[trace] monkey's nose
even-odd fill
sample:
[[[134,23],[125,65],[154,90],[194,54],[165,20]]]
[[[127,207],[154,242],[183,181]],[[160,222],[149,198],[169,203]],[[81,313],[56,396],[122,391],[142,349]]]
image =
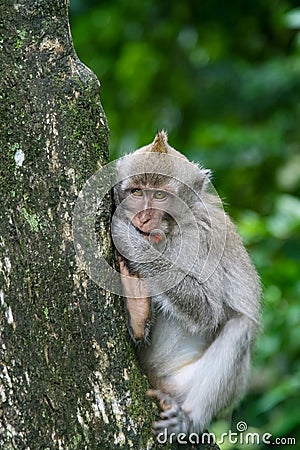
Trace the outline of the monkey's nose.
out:
[[[144,224],[150,220],[151,216],[151,214],[149,210],[146,210],[142,211],[142,212],[138,214],[138,218],[141,223]]]

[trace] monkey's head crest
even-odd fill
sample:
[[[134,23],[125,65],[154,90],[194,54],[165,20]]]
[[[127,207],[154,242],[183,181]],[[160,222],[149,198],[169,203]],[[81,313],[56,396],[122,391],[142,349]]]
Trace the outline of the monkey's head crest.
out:
[[[169,145],[167,132],[164,130],[160,130],[162,131],[157,132],[153,141],[153,142],[136,150],[134,153],[140,154],[141,153],[157,153],[163,155],[165,154],[181,158],[187,160],[187,158],[182,154],[178,151]]]
[[[167,132],[164,130],[161,131],[156,134],[156,135],[152,144],[150,144],[150,152],[167,153],[169,145],[168,144],[168,139]]]

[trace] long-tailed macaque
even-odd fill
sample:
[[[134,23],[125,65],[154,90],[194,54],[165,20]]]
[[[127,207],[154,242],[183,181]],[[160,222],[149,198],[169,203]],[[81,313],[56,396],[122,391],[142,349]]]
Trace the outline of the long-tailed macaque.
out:
[[[203,432],[217,413],[228,406],[244,392],[249,366],[251,349],[258,327],[259,319],[260,283],[253,265],[232,222],[222,209],[218,196],[210,192],[209,185],[210,172],[189,161],[168,144],[166,132],[160,131],[152,143],[122,158],[117,164],[118,182],[114,188],[116,210],[112,222],[112,236],[119,254],[120,269],[131,336],[137,344],[138,357],[153,387],[147,394],[159,400],[161,408],[160,420],[152,424],[155,435],[161,432],[176,433]]]

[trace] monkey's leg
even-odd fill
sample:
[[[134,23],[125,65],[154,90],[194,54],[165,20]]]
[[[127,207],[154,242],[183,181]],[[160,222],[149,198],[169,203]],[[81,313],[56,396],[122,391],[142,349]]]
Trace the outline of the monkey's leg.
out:
[[[178,434],[179,433],[187,433],[189,429],[190,425],[190,421],[186,413],[182,409],[175,399],[171,396],[165,393],[160,390],[155,390],[151,389],[146,392],[148,396],[159,400],[162,411],[160,414],[161,420],[154,422],[152,426],[153,432],[156,435],[165,431],[166,429],[169,436],[172,433]]]
[[[246,385],[250,359],[252,336],[256,326],[247,316],[237,316],[228,321],[215,339],[199,359],[192,363],[185,366],[180,370],[176,372],[172,378],[172,382],[176,387],[177,394],[186,393],[182,400],[182,408],[188,415],[191,422],[193,431],[197,432],[202,432],[206,428],[217,413],[231,404],[235,398],[238,398],[243,391]]]
[[[132,333],[132,337],[136,342],[147,338],[150,317],[151,315],[151,308],[150,299],[148,296],[148,291],[144,281],[140,279],[138,275],[130,273],[123,259],[119,256],[120,275],[125,297],[125,304],[128,315],[130,332]]]

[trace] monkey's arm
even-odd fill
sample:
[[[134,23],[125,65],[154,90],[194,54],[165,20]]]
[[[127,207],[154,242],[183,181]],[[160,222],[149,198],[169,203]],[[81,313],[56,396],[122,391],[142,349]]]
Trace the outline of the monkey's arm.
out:
[[[132,339],[136,342],[147,339],[149,333],[151,312],[151,304],[150,299],[148,296],[148,290],[144,280],[140,279],[137,275],[130,273],[122,257],[119,257],[120,275],[125,297],[125,305],[128,316],[128,326]]]

